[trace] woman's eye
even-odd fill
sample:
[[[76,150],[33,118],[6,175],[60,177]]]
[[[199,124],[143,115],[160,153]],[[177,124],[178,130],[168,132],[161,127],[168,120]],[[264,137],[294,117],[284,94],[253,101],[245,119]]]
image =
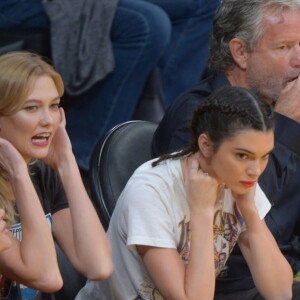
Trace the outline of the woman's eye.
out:
[[[30,111],[34,111],[38,109],[38,106],[26,106],[24,109],[27,111],[32,112]]]
[[[268,154],[264,156],[263,157],[264,160],[268,160],[270,155],[271,154]]]
[[[238,159],[244,160],[248,158],[248,155],[247,155],[243,153],[237,153],[236,156]]]
[[[52,104],[51,107],[52,109],[56,110],[60,108],[60,103],[54,103],[56,104]]]

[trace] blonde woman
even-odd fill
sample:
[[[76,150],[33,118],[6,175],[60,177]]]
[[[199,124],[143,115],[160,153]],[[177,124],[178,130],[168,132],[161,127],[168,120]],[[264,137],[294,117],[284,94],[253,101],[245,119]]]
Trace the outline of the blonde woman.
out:
[[[4,219],[9,227],[12,234],[8,234],[12,246],[0,253],[0,272],[3,276],[20,283],[31,288],[21,289],[24,293],[32,293],[32,300],[35,294],[32,289],[49,292],[58,290],[62,285],[62,279],[59,272],[53,241],[53,236],[76,269],[90,279],[101,280],[108,277],[112,271],[111,252],[109,244],[98,217],[86,192],[72,151],[71,144],[65,129],[65,117],[64,112],[60,105],[60,99],[64,89],[61,77],[51,66],[35,54],[23,52],[15,52],[0,56],[0,205],[5,211]]]

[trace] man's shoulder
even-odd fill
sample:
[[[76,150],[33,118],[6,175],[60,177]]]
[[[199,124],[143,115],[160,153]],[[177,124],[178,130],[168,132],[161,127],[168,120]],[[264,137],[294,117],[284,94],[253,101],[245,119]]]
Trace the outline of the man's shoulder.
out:
[[[194,105],[199,103],[202,101],[212,93],[222,87],[230,84],[225,74],[221,73],[214,74],[210,74],[204,78],[198,83],[180,95],[170,107],[167,112],[171,111],[175,111],[184,107],[185,109],[189,105]]]
[[[152,156],[156,157],[164,153],[168,153],[182,149],[187,146],[190,140],[190,125],[193,114],[194,111],[201,102],[202,101],[213,92],[223,86],[230,84],[225,74],[210,74],[193,87],[179,96],[171,106],[167,110],[154,135],[152,145]]]

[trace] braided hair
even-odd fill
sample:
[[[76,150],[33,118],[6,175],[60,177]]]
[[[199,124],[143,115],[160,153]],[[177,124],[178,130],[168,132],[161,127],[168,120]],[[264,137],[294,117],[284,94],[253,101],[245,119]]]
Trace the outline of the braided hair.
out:
[[[242,130],[254,130],[266,132],[274,129],[273,110],[271,106],[261,101],[255,94],[244,88],[230,86],[226,86],[216,91],[210,95],[198,106],[194,112],[191,124],[192,138],[190,145],[186,148],[176,153],[168,154],[162,156],[152,163],[152,166],[156,166],[161,162],[167,159],[177,159],[187,155],[191,155],[199,151],[198,138],[202,133],[206,133],[212,142],[214,153],[218,150],[223,141],[234,136],[238,132]]]

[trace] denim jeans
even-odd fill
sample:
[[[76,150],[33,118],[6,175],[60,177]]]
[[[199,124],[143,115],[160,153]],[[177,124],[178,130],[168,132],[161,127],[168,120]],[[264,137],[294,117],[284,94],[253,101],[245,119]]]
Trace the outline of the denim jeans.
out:
[[[19,29],[27,28],[31,28],[48,29],[50,25],[48,18],[45,13],[42,4],[42,0],[0,0],[0,29],[11,28],[21,28]]]
[[[208,53],[209,35],[211,29],[212,17],[218,5],[221,0],[120,0],[116,11],[111,30],[111,37],[115,61],[115,67],[114,71],[88,91],[77,97],[72,97],[70,105],[66,113],[67,121],[67,129],[78,164],[83,170],[88,170],[90,157],[95,144],[107,131],[118,123],[130,120],[137,104],[147,78],[152,69],[158,65],[161,73],[166,108],[182,92],[196,83],[200,78],[205,67]],[[49,28],[49,21],[44,11],[40,0],[0,0],[0,28]]]
[[[168,108],[176,98],[178,96],[198,82],[202,76],[206,67],[207,62],[210,38],[210,34],[212,27],[212,22],[214,14],[221,1],[219,0],[142,0],[153,3],[160,7],[166,12],[170,19],[172,24],[172,36],[166,50],[160,60],[159,65],[164,93],[164,100],[165,108]]]
[[[79,101],[73,102],[67,114],[67,128],[73,144],[73,148],[79,164],[82,168],[87,169],[92,150],[98,138],[118,123],[126,121],[130,119],[137,103],[144,83],[151,69],[158,64],[160,70],[164,94],[165,108],[182,92],[198,82],[206,66],[209,44],[209,38],[213,15],[220,1],[212,0],[207,1],[199,0],[131,0],[120,0],[112,27],[112,39],[116,64],[115,71],[102,82],[95,85],[93,89],[84,95],[81,95]]]
[[[165,12],[155,5],[136,0],[120,0],[114,18],[111,31],[111,37],[115,61],[115,68],[113,72],[87,92],[77,97],[72,97],[71,103],[67,112],[67,129],[72,142],[74,153],[81,168],[88,170],[91,153],[98,139],[102,137],[108,130],[117,124],[131,119],[147,78],[150,72],[156,65],[165,50],[170,38],[171,32],[171,28],[169,19]]]

